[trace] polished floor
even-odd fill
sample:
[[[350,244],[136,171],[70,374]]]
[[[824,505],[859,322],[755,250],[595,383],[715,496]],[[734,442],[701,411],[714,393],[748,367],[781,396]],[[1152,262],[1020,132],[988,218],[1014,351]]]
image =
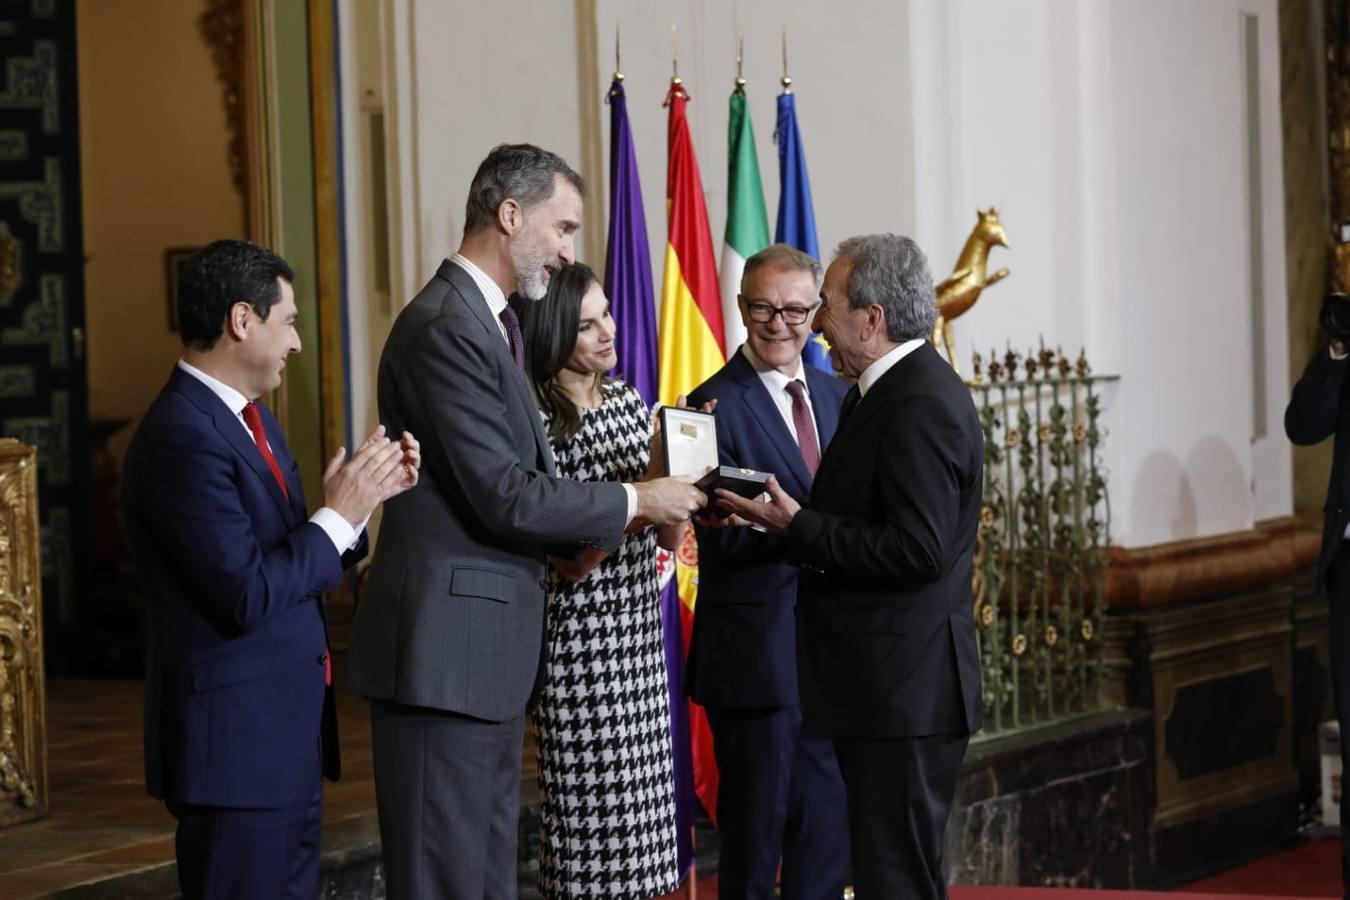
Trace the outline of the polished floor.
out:
[[[143,792],[141,744],[141,686],[138,681],[50,681],[47,706],[51,815],[45,819],[0,830],[0,900],[22,900],[170,864],[173,858],[173,820],[161,805]],[[1340,897],[1339,840],[1317,840],[1275,852],[1246,865],[1191,884],[1168,896],[1174,900],[1181,894],[1212,900],[1216,896]],[[326,786],[324,825],[372,817],[375,804],[368,726],[364,702],[351,696],[339,698],[344,776],[342,782]],[[951,888],[952,900],[1081,900],[1068,895],[1080,894],[1093,900],[1141,900],[1158,894],[1037,888],[956,887]],[[685,888],[665,899],[718,900],[716,875],[697,875]],[[527,740],[521,801],[531,803],[536,786],[532,750]]]
[[[0,900],[26,900],[77,886],[154,868],[172,862],[174,821],[161,804],[144,793],[141,742],[142,688],[140,682],[55,680],[48,683],[47,711],[51,814],[47,818],[0,830]],[[374,814],[375,802],[368,719],[363,700],[343,695],[338,703],[343,760],[343,781],[325,786],[324,826]],[[521,801],[530,803],[536,790],[532,743],[526,742]],[[702,900],[716,900],[715,877],[708,875],[671,897],[697,896]]]
[[[51,816],[0,831],[0,899],[9,900],[41,896],[56,890],[146,869],[172,861],[174,821],[161,804],[144,793],[141,742],[142,685],[138,682],[53,680],[48,685],[47,712]],[[367,722],[363,704],[346,697],[340,704],[344,781],[326,786],[324,824],[369,813],[375,807]]]

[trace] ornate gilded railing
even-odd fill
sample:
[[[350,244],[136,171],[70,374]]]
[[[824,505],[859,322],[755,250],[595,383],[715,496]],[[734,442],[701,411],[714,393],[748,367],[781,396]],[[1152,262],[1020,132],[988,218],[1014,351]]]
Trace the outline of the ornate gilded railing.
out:
[[[1043,347],[1024,357],[1010,350],[1000,358],[991,353],[989,363],[975,353],[970,387],[980,415],[984,436],[984,499],[975,567],[974,608],[980,646],[985,710],[985,734],[991,735],[1077,716],[1103,707],[1102,621],[1110,519],[1106,479],[1102,461],[1101,386],[1116,376],[1093,376],[1084,355],[1075,362]]]

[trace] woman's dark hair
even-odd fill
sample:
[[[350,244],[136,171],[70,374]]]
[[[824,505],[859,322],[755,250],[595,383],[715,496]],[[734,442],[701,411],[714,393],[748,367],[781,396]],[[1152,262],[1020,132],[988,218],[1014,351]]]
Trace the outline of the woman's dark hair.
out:
[[[555,380],[570,358],[577,342],[582,301],[592,284],[599,284],[596,274],[584,263],[573,263],[562,268],[550,278],[545,298],[538,301],[519,301],[527,363],[527,374],[534,388],[540,407],[550,417],[549,436],[553,440],[569,438],[579,431],[581,424],[580,411]],[[602,384],[610,380],[602,376]]]

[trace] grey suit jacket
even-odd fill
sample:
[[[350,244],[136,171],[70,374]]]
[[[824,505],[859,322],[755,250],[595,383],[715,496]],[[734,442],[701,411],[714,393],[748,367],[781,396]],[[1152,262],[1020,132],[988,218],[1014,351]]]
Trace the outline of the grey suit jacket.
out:
[[[517,369],[497,322],[469,274],[448,260],[396,320],[381,356],[378,378],[379,417],[392,437],[410,430],[421,442],[423,462],[418,485],[385,504],[368,583],[359,600],[350,657],[350,687],[367,697],[455,712],[495,721],[519,717],[525,710],[539,669],[544,612],[545,546],[586,544],[613,551],[621,541],[628,505],[623,487],[614,483],[584,484],[555,478],[554,463],[532,391]]]

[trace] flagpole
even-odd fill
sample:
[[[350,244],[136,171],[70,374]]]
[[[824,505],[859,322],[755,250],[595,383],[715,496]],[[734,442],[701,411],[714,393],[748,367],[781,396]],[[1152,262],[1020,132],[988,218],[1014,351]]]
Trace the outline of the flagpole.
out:
[[[780,176],[779,207],[774,241],[789,244],[815,258],[820,258],[814,212],[801,138],[796,118],[795,95],[792,89],[792,79],[789,74],[786,29],[782,36],[783,74],[781,80],[782,92],[777,99],[778,114],[775,138],[778,149]],[[809,339],[803,350],[803,359],[810,365],[828,372],[831,368],[826,356],[827,348],[823,336],[815,335]]]
[[[735,81],[735,92],[743,94],[747,82],[743,76],[743,64],[744,38],[741,36],[738,43],[738,50],[736,63],[737,67],[737,75]]]

